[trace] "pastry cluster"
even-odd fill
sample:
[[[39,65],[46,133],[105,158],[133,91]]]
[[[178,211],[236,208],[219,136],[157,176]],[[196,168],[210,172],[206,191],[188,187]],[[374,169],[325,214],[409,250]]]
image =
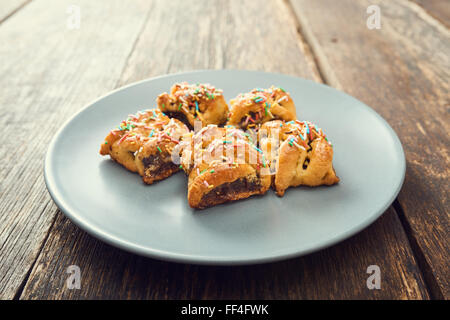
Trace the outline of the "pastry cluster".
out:
[[[207,84],[196,84],[180,83],[174,85],[169,93],[161,93],[157,99],[157,108],[139,112],[135,115],[131,115],[107,135],[100,149],[100,154],[108,155],[129,170],[140,174],[147,185],[166,178],[182,169],[188,177],[188,203],[193,208],[202,209],[226,202],[247,198],[254,195],[264,195],[271,186],[279,196],[283,196],[287,188],[303,185],[311,187],[336,184],[339,180],[332,166],[333,148],[323,131],[311,122],[297,120],[295,104],[287,91],[281,88],[255,89],[248,93],[242,94],[231,100],[228,106],[221,90]]]

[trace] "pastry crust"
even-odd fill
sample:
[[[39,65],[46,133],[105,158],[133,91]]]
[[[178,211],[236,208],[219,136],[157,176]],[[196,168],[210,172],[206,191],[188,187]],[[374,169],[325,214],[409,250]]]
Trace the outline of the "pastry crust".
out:
[[[289,94],[282,88],[272,86],[270,89],[253,89],[250,93],[242,94],[230,101],[230,111],[228,123],[226,124],[235,126],[239,128],[244,129],[255,127],[265,122],[278,119],[288,121],[296,119],[296,109],[293,101]]]
[[[157,102],[158,108],[169,116],[180,120],[191,128],[194,128],[194,121],[201,121],[202,127],[211,124],[215,124],[219,125],[225,123],[228,112],[228,106],[223,96],[222,91],[208,84],[189,84],[185,82],[179,83],[172,86],[170,94],[164,92],[157,97]]]
[[[247,198],[253,195],[263,195],[272,185],[277,195],[283,196],[287,188],[302,185],[308,186],[331,185],[339,182],[332,164],[333,156],[333,147],[322,130],[310,122],[296,120],[296,108],[289,94],[281,88],[272,86],[268,89],[255,89],[232,100],[230,113],[221,90],[206,84],[198,84],[192,85],[184,82],[173,85],[170,94],[163,93],[157,97],[158,108],[141,111],[121,122],[118,128],[111,131],[106,137],[100,148],[100,155],[108,155],[129,170],[142,176],[144,183],[149,184],[167,178],[182,168],[188,176],[188,203],[193,208],[202,209],[226,202]],[[195,128],[195,132],[189,129]]]
[[[299,120],[287,122],[277,120],[262,124],[260,132],[260,138],[261,146],[265,153],[271,168],[275,168],[275,174],[273,180],[273,186],[278,196],[283,196],[287,188],[303,185],[308,186],[332,185],[338,183],[339,180],[332,165],[333,154],[333,150],[332,146],[321,129],[309,122]]]
[[[110,155],[111,159],[119,163],[132,172],[137,172],[142,176],[145,183],[150,184],[154,182],[168,177],[179,170],[179,167],[171,162],[171,154],[175,146],[179,144],[181,137],[190,131],[183,123],[176,119],[171,119],[157,109],[152,109],[139,112],[135,115],[129,115],[128,119],[121,122],[118,128],[113,130],[106,136],[105,141],[101,144],[100,155]]]
[[[220,128],[211,125],[204,128],[192,137],[191,143],[183,148],[181,165],[189,176],[188,183],[188,203],[193,208],[201,209],[226,202],[247,198],[253,195],[264,194],[270,187],[271,178],[262,171],[264,166],[263,157],[258,148],[251,143],[249,137],[241,130],[229,127],[225,128]]]

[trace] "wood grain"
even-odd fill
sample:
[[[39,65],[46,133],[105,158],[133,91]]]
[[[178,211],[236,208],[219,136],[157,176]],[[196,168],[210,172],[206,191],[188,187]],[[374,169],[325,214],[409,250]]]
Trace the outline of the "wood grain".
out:
[[[449,269],[450,250],[448,241],[449,227],[449,148],[450,64],[450,34],[447,28],[433,22],[408,1],[357,1],[343,0],[332,12],[327,9],[335,3],[330,0],[311,1],[293,0],[292,4],[304,34],[318,59],[321,72],[331,85],[340,88],[370,105],[386,119],[399,135],[406,153],[407,166],[406,179],[399,196],[399,212],[413,242],[417,244],[418,256],[433,297],[450,298]],[[366,26],[366,8],[371,4],[378,4],[381,9],[381,29],[369,30]]]
[[[36,1],[30,3],[0,26],[0,43],[9,45],[0,48],[0,84],[0,151],[2,155],[0,164],[0,299],[8,299],[14,297],[36,259],[56,214],[56,208],[46,190],[42,173],[43,160],[49,142],[55,132],[73,113],[82,108],[84,104],[114,87],[122,71],[134,43],[145,21],[150,8],[148,2],[143,0],[126,3],[122,1],[109,1],[99,6],[88,0],[78,2],[81,9],[81,29],[68,30],[66,9],[72,1]]]
[[[269,0],[264,8],[259,3],[250,1],[203,1],[193,5],[188,2],[176,1],[171,4],[155,1],[147,24],[137,42],[124,73],[119,82],[119,86],[157,75],[199,69],[240,69],[269,71],[301,76],[308,79],[321,81],[313,62],[305,57],[304,49],[297,39],[298,35],[292,26],[294,21],[283,2],[276,0]]]
[[[305,257],[274,263],[252,266],[219,267],[215,266],[200,266],[163,262],[137,256],[109,246],[93,238],[77,228],[65,216],[59,215],[46,244],[27,283],[21,299],[428,299],[428,294],[424,288],[418,267],[411,258],[404,232],[394,211],[390,209],[381,218],[365,231],[339,245]],[[381,272],[381,290],[369,290],[366,285],[368,265],[379,265]],[[66,272],[69,265],[79,265],[81,272],[81,290],[68,289],[66,282],[69,276]],[[382,241],[374,235],[382,235]]]
[[[369,298],[427,299],[428,295],[416,262],[401,225],[393,210],[389,209],[387,213],[372,227],[341,245],[307,257],[266,265],[242,267],[203,267],[162,262],[140,257],[115,249],[92,238],[59,215],[25,286],[21,299],[102,298],[145,298],[149,299],[190,298],[273,298],[277,299],[324,298]],[[320,81],[319,75],[304,43],[298,37],[294,22],[284,2],[275,0],[267,1],[263,7],[254,1],[238,1],[214,2],[205,0],[194,6],[184,1],[172,2],[154,1],[146,24],[136,43],[121,77],[116,79],[118,86],[155,75],[176,71],[210,68],[240,68],[282,72]],[[66,269],[71,264],[79,265],[82,270],[83,286],[81,291],[73,291],[65,289]],[[372,264],[379,264],[383,271],[383,289],[370,291],[366,286],[366,268]]]
[[[437,19],[447,27],[450,27],[450,4],[448,0],[411,0],[419,5],[424,8],[425,11]]]

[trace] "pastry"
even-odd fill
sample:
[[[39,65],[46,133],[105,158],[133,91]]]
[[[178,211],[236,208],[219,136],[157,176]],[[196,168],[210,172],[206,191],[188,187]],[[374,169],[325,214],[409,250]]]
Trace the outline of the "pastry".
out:
[[[171,155],[174,148],[180,142],[180,138],[190,130],[183,123],[176,119],[172,119],[168,117],[158,109],[152,109],[139,112],[135,115],[129,115],[128,119],[121,122],[118,128],[110,131],[101,145],[100,152],[101,155],[110,155],[111,158],[122,165],[130,171],[139,173],[143,177],[143,181],[148,184],[168,177],[180,169],[177,165],[172,162]]]
[[[264,123],[259,131],[260,146],[264,153],[268,162],[269,167],[273,169],[273,186],[278,196],[283,196],[287,188],[303,185],[308,186],[332,185],[338,183],[339,180],[332,165],[333,153],[333,149],[331,144],[322,130],[315,125],[307,121],[301,121],[297,120],[288,122],[277,120]]]
[[[169,116],[180,120],[191,128],[194,128],[195,121],[199,121],[202,127],[211,124],[215,124],[220,125],[226,122],[228,111],[228,106],[221,91],[208,84],[189,84],[185,82],[179,83],[172,86],[170,94],[165,92],[161,94],[157,97],[157,104],[159,109]]]
[[[163,93],[157,97],[158,108],[141,111],[121,122],[117,129],[111,130],[101,145],[100,154],[106,155],[126,168],[141,175],[144,182],[150,184],[168,177],[181,169],[188,175],[187,199],[191,208],[202,209],[226,202],[239,200],[255,195],[264,195],[271,186],[279,196],[283,196],[287,188],[303,185],[313,187],[323,185],[332,185],[339,182],[332,164],[333,156],[333,147],[322,130],[310,122],[296,120],[296,109],[290,95],[281,88],[272,86],[268,89],[255,89],[232,100],[230,113],[221,90],[206,84],[197,84],[179,83],[172,86],[170,94]]]
[[[181,165],[188,175],[188,203],[193,208],[201,209],[226,202],[247,198],[253,195],[263,195],[270,187],[271,177],[263,172],[266,165],[263,154],[260,149],[250,142],[251,137],[243,131],[230,126],[223,128],[211,125],[204,128],[192,136],[190,143],[185,142],[182,152]]]
[[[289,94],[282,88],[272,86],[270,89],[253,89],[250,93],[241,94],[234,99],[230,101],[230,111],[228,125],[232,125],[242,129],[257,127],[258,125],[269,121],[278,119],[288,121],[296,119],[296,109],[293,101]]]

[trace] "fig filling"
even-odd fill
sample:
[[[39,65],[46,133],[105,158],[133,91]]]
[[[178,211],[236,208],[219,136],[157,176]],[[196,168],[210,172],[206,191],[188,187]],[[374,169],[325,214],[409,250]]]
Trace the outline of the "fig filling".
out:
[[[158,176],[167,171],[170,170],[177,168],[177,166],[171,161],[170,157],[162,158],[161,156],[157,155],[151,155],[150,157],[144,158],[143,159],[143,164],[145,168],[146,175],[153,176]]]
[[[187,116],[181,112],[172,111],[168,111],[164,113],[170,118],[173,118],[178,120],[185,124],[190,130],[194,130],[193,129],[191,125],[188,120]]]
[[[261,185],[258,180],[252,181],[247,180],[249,179],[244,178],[240,178],[230,183],[226,183],[219,186],[215,187],[209,192],[202,197],[202,201],[206,202],[210,202],[211,200],[215,200],[228,199],[230,196],[244,192],[252,192],[257,191],[261,189]]]

